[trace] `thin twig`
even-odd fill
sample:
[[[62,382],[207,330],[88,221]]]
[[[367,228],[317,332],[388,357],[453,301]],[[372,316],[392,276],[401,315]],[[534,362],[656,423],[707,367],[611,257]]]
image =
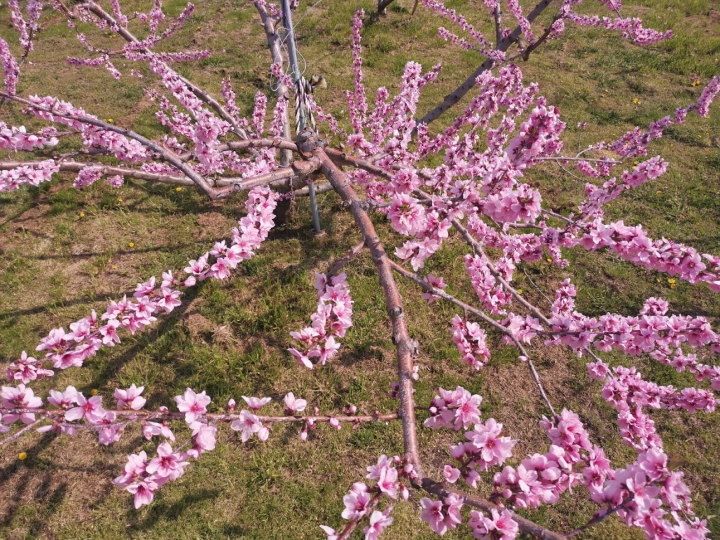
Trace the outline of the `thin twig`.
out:
[[[171,68],[165,62],[161,62],[165,67],[179,78],[190,90],[196,97],[204,102],[212,108],[226,121],[231,125],[233,130],[241,139],[245,139],[249,138],[245,130],[240,127],[233,116],[211,95]],[[83,6],[88,8],[91,12],[102,19],[124,39],[129,42],[136,44],[140,42],[127,28],[123,27],[108,13],[103,8],[93,1],[83,2]],[[148,48],[138,49],[145,54],[155,54]]]
[[[306,422],[325,423],[335,419],[339,422],[350,423],[383,422],[398,419],[400,414],[394,413],[381,414],[377,412],[371,415],[306,415],[302,416],[288,415],[279,416],[265,415],[256,415],[259,420],[264,423],[302,423]],[[114,414],[118,417],[140,420],[149,420],[170,421],[184,419],[186,413],[178,412],[169,412],[145,410],[135,410],[120,409],[105,411]],[[64,417],[66,411],[62,409],[43,409],[9,408],[0,407],[0,414],[38,414],[46,418],[57,418]],[[200,415],[206,419],[218,422],[229,422],[243,418],[242,413],[227,412],[223,413],[207,413]],[[27,426],[13,435],[15,437],[25,432],[42,420],[38,420],[33,424]],[[10,441],[8,439],[0,441],[0,445]]]
[[[351,262],[361,252],[365,246],[365,241],[363,240],[349,249],[347,253],[337,260],[331,264],[327,272],[327,276],[333,276],[337,275],[340,270],[345,266]]]
[[[7,444],[17,439],[25,433],[29,431],[38,425],[43,419],[41,419],[27,425],[18,431],[4,439],[0,440],[0,446]]]

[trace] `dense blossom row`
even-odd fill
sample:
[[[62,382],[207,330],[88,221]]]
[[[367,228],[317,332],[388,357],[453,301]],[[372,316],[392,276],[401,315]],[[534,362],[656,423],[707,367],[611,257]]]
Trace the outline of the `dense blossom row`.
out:
[[[170,271],[164,273],[160,282],[153,276],[146,282],[137,285],[133,300],[125,298],[117,302],[113,301],[99,318],[94,309],[90,315],[69,325],[69,332],[62,328],[53,329],[41,342],[35,350],[46,351],[44,359],[36,359],[23,352],[20,358],[8,367],[8,378],[26,384],[36,379],[51,376],[53,371],[42,366],[45,360],[57,369],[82,366],[85,361],[96,354],[104,346],[111,347],[121,342],[118,330],[125,329],[133,334],[154,322],[159,314],[172,312],[181,302],[182,288],[192,287],[198,282],[209,278],[224,279],[242,262],[252,257],[268,235],[274,224],[274,212],[277,202],[277,195],[268,188],[258,187],[251,191],[246,202],[247,215],[239,220],[239,227],[232,230],[232,239],[230,245],[223,241],[216,243],[212,250],[191,261],[185,271],[187,277],[178,280]]]
[[[581,15],[572,9],[583,0],[564,0],[552,23],[545,31],[549,37],[555,38],[564,32],[566,21],[582,26],[595,27],[618,31],[622,37],[631,41],[637,45],[649,45],[672,37],[672,31],[663,32],[644,27],[641,18],[595,16]],[[468,40],[443,27],[439,28],[439,37],[467,50],[475,49],[483,55],[496,62],[502,61],[507,57],[499,43],[493,44],[464,17],[438,0],[421,0],[423,5],[460,27],[473,41]],[[495,19],[497,39],[508,39],[512,32],[512,28],[503,26],[502,12],[507,8],[518,25],[518,29],[524,41],[518,44],[521,50],[531,50],[541,41],[536,36],[532,28],[532,23],[536,15],[537,8],[526,16],[518,0],[508,0],[504,2],[497,0],[483,0],[489,16]],[[618,14],[622,6],[620,1],[600,1],[609,10]]]
[[[515,466],[507,465],[492,477],[495,490],[492,499],[514,508],[534,508],[557,502],[562,494],[581,484],[587,489],[593,501],[602,506],[596,518],[615,512],[629,525],[643,528],[649,538],[703,538],[709,532],[704,521],[694,518],[687,487],[682,473],[668,470],[668,459],[661,446],[652,444],[640,450],[637,460],[623,468],[613,468],[602,449],[592,442],[579,417],[569,410],[565,410],[553,419],[544,419],[541,424],[552,444],[546,453],[528,456]],[[433,400],[430,417],[425,423],[428,427],[464,430],[472,425],[472,430],[465,433],[466,441],[451,448],[451,454],[458,464],[445,466],[444,475],[447,482],[454,485],[461,477],[470,487],[475,487],[483,472],[503,465],[511,457],[515,440],[501,435],[503,426],[492,418],[481,421],[479,408],[482,398],[458,386],[454,391],[440,390]],[[443,501],[423,500],[423,517],[434,531],[441,534],[463,522],[460,515],[462,500],[451,496]],[[514,538],[518,531],[511,525],[512,517],[505,511],[492,517],[495,522],[504,514],[503,525],[495,526],[508,538]],[[482,520],[473,516],[470,521],[475,537],[484,538],[487,533],[479,532],[476,524]],[[626,389],[633,371],[616,367],[616,376],[624,374]],[[625,402],[641,399],[643,393],[637,385],[634,397],[624,393]]]
[[[161,143],[148,145],[127,134],[127,130],[117,129],[80,108],[53,97],[30,96],[26,112],[50,122],[72,128],[64,135],[79,135],[81,144],[91,154],[109,154],[121,161],[141,164],[140,171],[173,175],[179,174],[177,167],[163,163],[162,150],[184,154],[189,151],[194,163],[185,162],[185,168],[201,175],[216,175],[228,171],[247,177],[269,172],[277,168],[274,149],[255,150],[253,159],[242,158],[228,149],[223,141],[231,132],[246,139],[249,133],[260,138],[265,130],[263,123],[267,101],[261,94],[257,100],[252,122],[240,117],[233,92],[223,92],[227,109],[220,107],[224,115],[219,116],[201,99],[196,88],[169,66],[168,62],[195,60],[207,56],[206,51],[176,53],[154,52],[152,48],[171,35],[188,20],[194,9],[189,3],[185,10],[163,30],[159,28],[166,18],[157,5],[148,13],[136,13],[137,19],[146,23],[150,32],[144,39],[127,41],[121,50],[124,59],[145,64],[160,80],[180,107],[153,89],[147,91],[148,97],[158,103],[160,108],[156,115],[159,122],[170,130],[171,135],[165,135]],[[0,170],[0,191],[14,190],[26,184],[35,185],[50,180],[62,162],[61,158]],[[54,127],[44,128],[36,133],[27,133],[25,126],[10,126],[0,122],[0,147],[18,151],[31,151],[56,145],[58,141]],[[91,6],[77,6],[78,19],[121,36],[128,19],[115,2],[112,15],[98,16]],[[107,51],[93,45],[85,34],[78,32],[77,36],[83,47],[96,57],[89,59],[70,59],[72,64],[89,66],[104,65],[117,79],[121,72],[110,60]],[[0,57],[3,61],[7,94],[14,95],[16,82],[11,81],[11,74],[18,72],[17,63],[5,41],[0,38]],[[74,186],[80,188],[87,187],[106,174],[102,168],[90,164],[79,172]],[[282,136],[283,104],[277,104],[268,132],[273,136]],[[114,175],[107,180],[114,188],[122,184],[123,176]],[[18,10],[17,15],[17,27],[30,25]],[[69,25],[76,30],[74,19],[68,19]]]

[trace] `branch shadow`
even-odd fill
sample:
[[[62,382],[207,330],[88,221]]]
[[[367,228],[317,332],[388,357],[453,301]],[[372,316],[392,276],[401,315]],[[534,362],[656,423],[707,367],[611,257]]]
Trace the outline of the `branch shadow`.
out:
[[[84,259],[106,255],[131,255],[149,253],[171,251],[194,246],[201,244],[209,244],[213,240],[197,240],[197,241],[180,244],[154,246],[150,247],[134,249],[123,249],[111,252],[105,251],[84,252],[72,254],[52,254],[32,256],[27,256],[26,259],[39,260],[72,259]]]
[[[82,296],[66,301],[49,303],[29,308],[0,312],[0,322],[9,319],[8,323],[2,325],[7,326],[12,323],[16,322],[15,318],[46,312],[55,307],[67,307],[82,304],[88,304],[101,301],[106,302],[116,300],[124,295],[131,296],[135,290],[121,292],[109,294],[88,295]]]
[[[127,529],[129,533],[151,530],[161,519],[173,519],[187,511],[190,506],[208,500],[212,500],[217,498],[220,492],[218,489],[208,489],[207,488],[194,490],[174,503],[167,503],[160,500],[153,503],[148,509],[146,516],[142,519],[138,518],[139,514],[133,509],[129,509],[126,514],[125,521],[128,525]]]

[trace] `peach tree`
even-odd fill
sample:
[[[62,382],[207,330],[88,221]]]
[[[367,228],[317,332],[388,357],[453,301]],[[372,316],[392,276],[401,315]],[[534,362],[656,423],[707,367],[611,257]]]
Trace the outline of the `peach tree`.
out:
[[[251,115],[243,116],[230,80],[223,81],[221,96],[214,96],[172,66],[209,57],[207,50],[167,51],[158,46],[185,24],[197,7],[189,3],[178,17],[167,17],[161,0],[148,1],[148,11],[129,11],[120,2],[11,0],[7,4],[15,33],[0,38],[3,84],[0,111],[14,106],[41,128],[0,122],[0,191],[12,191],[60,178],[79,190],[100,181],[116,189],[128,179],[196,188],[213,200],[245,199],[245,212],[229,235],[186,264],[138,284],[132,297],[117,298],[103,311],[54,329],[5,365],[7,380],[0,393],[0,446],[33,431],[71,435],[84,430],[96,433],[101,444],[110,446],[135,426],[155,447],[155,454],[133,453],[112,483],[132,494],[135,508],[150,504],[161,486],[182,476],[191,462],[214,448],[223,425],[238,433],[242,441],[269,439],[274,423],[296,424],[303,441],[322,423],[336,429],[368,422],[397,422],[404,450],[400,456],[380,455],[344,496],[343,523],[329,515],[323,530],[329,538],[347,538],[357,529],[373,540],[392,524],[393,501],[421,495],[418,506],[424,522],[440,536],[464,523],[475,538],[515,538],[520,532],[548,539],[574,536],[614,514],[651,538],[704,538],[709,532],[706,521],[695,516],[683,472],[672,469],[650,411],[661,409],[713,413],[720,388],[720,367],[708,362],[720,349],[720,338],[705,316],[674,314],[664,298],[649,297],[636,315],[585,315],[576,308],[577,285],[564,279],[544,307],[527,300],[515,282],[521,265],[546,259],[562,273],[570,250],[602,251],[649,270],[720,291],[720,257],[665,238],[652,238],[643,227],[606,219],[605,205],[664,174],[669,164],[660,156],[647,157],[654,141],[691,115],[707,116],[720,81],[712,78],[692,103],[612,141],[601,141],[569,155],[562,144],[566,125],[560,113],[523,74],[518,64],[574,24],[612,30],[639,47],[670,38],[670,32],[646,28],[640,19],[623,17],[621,0],[543,0],[527,10],[516,0],[483,0],[482,5],[495,30],[491,37],[439,0],[420,0],[423,9],[433,10],[454,26],[438,30],[443,39],[482,58],[479,68],[423,117],[417,111],[422,90],[437,79],[441,66],[425,70],[413,61],[406,65],[396,93],[381,86],[371,99],[363,77],[363,12],[358,11],[351,24],[354,87],[345,93],[349,121],[343,122],[322,108],[298,67],[291,15],[298,2],[253,1],[267,40],[274,95],[256,94]],[[188,290],[205,280],[227,280],[271,235],[280,210],[291,198],[332,189],[355,221],[361,239],[314,281],[317,306],[306,327],[290,333],[295,345],[288,349],[299,369],[320,370],[335,358],[353,324],[352,284],[342,270],[367,253],[371,257],[384,298],[396,359],[395,410],[362,414],[354,407],[322,414],[291,392],[284,396],[281,414],[262,414],[270,398],[242,395],[243,402],[214,403],[205,390],[189,388],[160,408],[147,409],[142,385],[115,389],[112,396],[85,395],[74,387],[35,386],[62,370],[80,368],[102,350],[138,333],[181,305]],[[415,284],[428,302],[449,302],[457,311],[447,330],[470,374],[493,362],[490,335],[515,348],[518,365],[529,371],[547,411],[537,420],[548,444],[525,456],[512,453],[516,442],[497,420],[480,414],[481,397],[463,388],[439,389],[430,403],[417,403],[413,388],[420,375],[415,359],[420,345],[412,338],[396,278]],[[32,59],[34,42],[42,37],[43,12],[61,13],[87,54],[67,60],[79,69],[106,69],[120,86],[124,77],[145,77],[159,83],[146,91],[165,135],[150,139],[131,126],[121,126],[75,104],[22,85],[23,65]],[[563,347],[587,360],[587,376],[602,383],[602,397],[616,411],[619,436],[635,453],[631,462],[614,465],[576,413],[554,400],[533,360],[534,347]],[[548,207],[533,178],[537,164],[553,162],[585,180],[585,199],[570,214]],[[589,497],[598,509],[579,529],[557,533],[522,516],[522,511],[555,503],[562,497]],[[449,291],[458,287],[424,268],[451,237],[467,244],[461,262],[475,296],[468,301]],[[692,374],[701,386],[678,388],[651,381],[638,368],[612,364],[602,357],[611,351],[646,358]],[[420,428],[458,431],[440,479],[427,475],[416,433]],[[403,240],[391,254],[375,225],[386,220],[390,237]],[[115,48],[103,47],[87,29],[115,36]],[[454,112],[444,128],[433,131],[430,124],[451,108]],[[67,154],[56,151],[61,141],[75,149]]]

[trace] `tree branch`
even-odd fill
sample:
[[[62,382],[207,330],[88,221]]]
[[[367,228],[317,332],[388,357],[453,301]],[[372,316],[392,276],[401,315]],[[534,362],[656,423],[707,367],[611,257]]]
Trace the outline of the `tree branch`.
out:
[[[256,415],[261,422],[268,423],[299,423],[308,421],[326,423],[334,419],[340,422],[353,423],[382,422],[399,419],[400,415],[396,413],[383,414],[376,412],[371,415],[314,415],[294,416],[286,415],[282,416],[262,415]],[[105,410],[119,417],[141,420],[156,420],[165,421],[180,420],[185,418],[185,412],[167,412],[144,410],[129,410],[125,409],[115,410]],[[0,407],[0,414],[40,414],[47,418],[54,418],[63,417],[67,411],[63,409],[43,409],[9,408]],[[209,420],[220,422],[228,422],[243,418],[240,413],[229,412],[225,413],[206,413],[200,416]],[[16,436],[27,431],[41,421],[39,420],[32,424],[25,427],[14,434]],[[79,427],[83,424],[71,424]],[[1,445],[7,440],[2,440]]]
[[[188,87],[195,96],[213,109],[226,121],[231,125],[234,132],[242,139],[247,139],[248,135],[237,123],[231,114],[214,98],[208,93],[172,69],[168,65],[168,69],[175,73],[180,80]],[[91,12],[108,23],[112,29],[117,28],[117,33],[125,40],[132,43],[141,43],[128,29],[123,27],[108,13],[103,8],[93,1],[87,1],[82,4]],[[151,50],[144,47],[141,51],[148,54],[153,54]],[[162,63],[167,67],[167,63]]]
[[[463,498],[464,504],[477,508],[485,512],[490,513],[493,509],[499,512],[505,509],[485,499],[462,493],[455,490],[451,491],[444,488],[443,485],[429,478],[422,478],[422,488],[429,493],[434,495],[443,500],[451,494],[456,494]],[[511,511],[512,515],[512,519],[518,524],[519,529],[523,532],[545,540],[565,540],[565,536],[545,528]]]
[[[347,253],[337,260],[331,264],[327,272],[327,276],[332,276],[336,275],[341,269],[352,261],[362,250],[365,246],[365,241],[363,240],[349,249]]]
[[[225,188],[221,190],[216,190],[208,183],[206,179],[185,163],[180,156],[133,131],[97,119],[66,114],[55,111],[35,104],[23,98],[0,91],[0,95],[7,98],[48,114],[101,128],[107,131],[115,132],[140,143],[154,152],[163,160],[175,167],[182,172],[189,178],[204,192],[212,199],[227,197],[232,191]]]
[[[254,4],[260,16],[261,22],[265,32],[268,46],[271,56],[273,64],[284,65],[284,58],[282,54],[281,45],[282,42],[277,32],[276,20],[266,11],[265,3],[256,0]],[[275,82],[275,93],[278,100],[284,99],[289,101],[289,90],[282,79],[276,77]],[[282,123],[282,129],[284,137],[289,140],[292,139],[291,127],[289,117],[289,108],[287,107],[283,110]],[[289,149],[283,149],[281,163],[285,165],[289,164],[292,158],[291,153]]]
[[[31,423],[25,426],[13,434],[1,440],[0,441],[0,446],[7,444],[19,438],[25,433],[29,431],[35,427],[40,423],[41,423],[42,419]]]
[[[390,264],[393,269],[405,277],[417,283],[421,288],[427,292],[438,296],[460,307],[465,311],[473,314],[477,316],[497,330],[507,336],[526,359],[533,378],[544,402],[553,416],[556,417],[557,415],[551,402],[548,397],[531,357],[526,349],[509,330],[480,310],[462,301],[442,290],[433,286],[417,274],[409,271],[390,259]]]
[[[452,92],[445,96],[444,100],[421,118],[417,123],[428,124],[436,119],[443,113],[463,98],[467,92],[475,86],[477,77],[494,66],[496,62],[491,59],[487,59],[462,83]],[[504,52],[510,47],[512,43],[516,42],[522,33],[520,26],[517,26],[508,36],[500,40],[495,50]],[[531,23],[551,4],[553,0],[541,0],[533,9],[526,19]]]
[[[398,369],[401,407],[400,411],[402,422],[405,454],[416,470],[418,475],[422,476],[422,469],[417,442],[415,408],[413,393],[413,362],[412,353],[414,349],[408,331],[401,297],[393,277],[390,262],[371,220],[364,208],[362,202],[350,185],[344,172],[339,169],[311,134],[306,137],[304,132],[299,138],[304,144],[300,144],[301,150],[309,151],[320,160],[321,170],[326,176],[335,190],[349,207],[354,218],[363,235],[376,267],[385,297],[386,307],[391,321],[393,341],[396,349]]]

